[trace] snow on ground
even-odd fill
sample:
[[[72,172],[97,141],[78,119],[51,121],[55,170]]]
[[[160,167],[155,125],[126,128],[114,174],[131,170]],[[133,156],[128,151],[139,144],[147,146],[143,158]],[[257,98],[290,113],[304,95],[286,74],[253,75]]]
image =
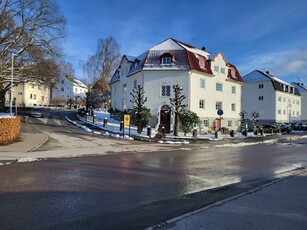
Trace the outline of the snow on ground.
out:
[[[0,118],[11,118],[11,117],[10,113],[0,113]],[[14,115],[13,117],[15,117]]]
[[[17,163],[29,162],[38,161],[40,160],[36,158],[21,158],[17,160]]]

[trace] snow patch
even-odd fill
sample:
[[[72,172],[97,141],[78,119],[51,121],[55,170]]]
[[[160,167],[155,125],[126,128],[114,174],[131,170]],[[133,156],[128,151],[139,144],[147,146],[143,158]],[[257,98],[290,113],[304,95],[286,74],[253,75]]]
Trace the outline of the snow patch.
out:
[[[17,160],[17,163],[30,162],[39,161],[39,159],[35,158],[30,158],[32,157],[28,158],[21,158]]]

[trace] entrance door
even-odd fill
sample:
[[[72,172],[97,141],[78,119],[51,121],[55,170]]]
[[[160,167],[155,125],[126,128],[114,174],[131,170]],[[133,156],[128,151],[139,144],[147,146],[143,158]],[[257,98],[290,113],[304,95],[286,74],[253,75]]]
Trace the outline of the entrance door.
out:
[[[165,105],[161,107],[160,114],[160,128],[165,127],[166,132],[169,133],[170,131],[170,124],[171,112],[170,108],[166,105]]]

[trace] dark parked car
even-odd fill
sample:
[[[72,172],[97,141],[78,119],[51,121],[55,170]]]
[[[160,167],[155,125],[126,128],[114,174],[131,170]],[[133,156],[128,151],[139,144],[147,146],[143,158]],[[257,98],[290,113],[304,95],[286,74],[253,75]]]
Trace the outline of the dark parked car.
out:
[[[264,130],[262,131],[265,133],[270,133],[274,132],[272,133],[277,133],[279,132],[279,128],[276,126],[268,124],[264,124],[259,127]]]
[[[18,107],[17,110],[17,115],[21,115],[34,117],[38,117],[43,118],[43,110],[42,108],[30,107]]]

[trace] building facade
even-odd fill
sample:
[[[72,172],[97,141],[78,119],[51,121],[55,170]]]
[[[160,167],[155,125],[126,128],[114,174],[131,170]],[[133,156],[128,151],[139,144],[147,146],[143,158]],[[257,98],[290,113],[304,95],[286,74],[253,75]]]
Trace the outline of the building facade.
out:
[[[242,88],[242,107],[244,112],[246,112],[246,118],[250,118],[252,112],[258,112],[259,116],[258,120],[261,122],[267,122],[271,123],[280,122],[299,122],[301,119],[301,95],[298,89],[294,86],[272,75],[268,72],[264,72],[257,70],[255,70],[250,73],[244,76],[243,79],[245,83]]]
[[[85,99],[86,98],[86,94],[88,90],[87,86],[79,80],[68,76],[64,77],[60,77],[57,82],[55,86],[52,89],[52,98],[54,98],[58,97],[63,99],[66,100],[72,99],[73,100]]]
[[[298,89],[301,95],[301,121],[305,123],[307,122],[307,86],[306,86],[302,83],[298,83],[292,82],[291,85],[292,85]]]
[[[148,99],[145,105],[151,110],[152,118],[150,123],[157,129],[161,125],[173,130],[174,120],[174,116],[171,112],[170,98],[174,98],[173,85],[179,85],[183,89],[182,94],[186,96],[184,104],[188,105],[187,109],[197,113],[201,120],[199,127],[201,133],[208,132],[217,128],[222,127],[237,130],[239,126],[239,113],[241,110],[241,88],[243,81],[237,69],[227,61],[222,53],[212,54],[207,51],[203,48],[199,49],[171,38],[169,38],[137,57],[123,56],[121,63],[110,81],[111,91],[111,107],[118,110],[130,109],[134,106],[131,102],[132,97],[130,94],[136,85],[141,85],[144,89],[145,95]],[[217,110],[223,110],[222,118],[217,115]]]
[[[13,88],[13,99],[14,103],[18,106],[34,106],[45,107],[49,105],[50,101],[50,87],[46,85],[40,83],[30,82],[26,82],[24,83],[20,83],[16,84]],[[5,101],[6,106],[10,106],[10,92],[9,90],[6,94],[6,103]]]

